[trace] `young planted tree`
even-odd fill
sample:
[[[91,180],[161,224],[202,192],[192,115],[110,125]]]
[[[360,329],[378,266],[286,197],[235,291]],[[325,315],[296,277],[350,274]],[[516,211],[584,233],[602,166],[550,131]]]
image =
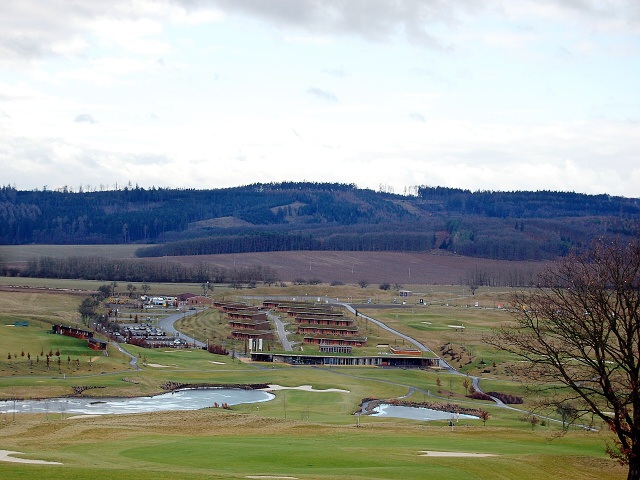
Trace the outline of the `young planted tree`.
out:
[[[479,415],[480,418],[483,422],[483,426],[486,426],[486,421],[490,419],[490,416],[489,412],[482,410]]]
[[[569,429],[569,427],[575,420],[579,416],[580,412],[569,402],[563,402],[557,406],[556,411],[560,416],[562,420],[562,426],[563,430]]]
[[[571,405],[571,418],[587,415],[598,418],[608,426],[615,435],[614,444],[607,447],[608,454],[628,465],[628,479],[640,479],[640,235],[628,241],[616,240],[597,240],[585,252],[571,254],[543,273],[540,279],[540,287],[533,291],[516,294],[514,298],[516,324],[499,330],[489,339],[490,343],[525,360],[528,377],[544,384],[547,391],[555,388],[554,400],[548,403],[556,407]]]
[[[465,394],[468,394],[469,390],[469,388],[471,385],[468,379],[469,378],[464,378],[464,379],[462,384],[465,390]]]

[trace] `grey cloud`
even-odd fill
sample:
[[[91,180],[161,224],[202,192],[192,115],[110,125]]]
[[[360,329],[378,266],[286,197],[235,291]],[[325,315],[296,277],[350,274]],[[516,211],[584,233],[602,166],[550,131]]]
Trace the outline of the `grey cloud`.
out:
[[[0,19],[0,58],[29,59],[39,57],[53,52],[53,46],[58,42],[72,37],[81,27],[78,16],[83,17],[82,12],[76,12],[79,2],[59,0],[55,0],[44,2],[26,0],[18,2],[7,2],[3,4],[2,15]]]
[[[93,117],[89,114],[79,114],[79,115],[75,117],[74,122],[79,123],[86,123],[93,124],[97,123]]]
[[[275,23],[304,29],[323,34],[352,34],[361,36],[370,40],[381,41],[402,29],[409,40],[424,44],[436,48],[444,48],[437,37],[428,31],[428,27],[436,23],[455,23],[459,10],[471,14],[480,8],[481,2],[470,0],[462,0],[454,3],[446,0],[283,0],[276,2],[269,0],[208,0],[207,4],[218,8],[226,12],[253,15]],[[193,5],[192,1],[183,0],[183,4]]]
[[[143,154],[123,154],[116,152],[70,144],[59,138],[42,138],[10,137],[4,139],[0,137],[0,163],[6,166],[6,177],[18,179],[25,185],[39,186],[44,183],[53,188],[64,185],[88,184],[92,185],[109,184],[122,181],[118,174],[127,170],[127,166],[148,169],[153,179],[154,172],[164,172],[163,166],[171,163],[171,159],[166,155],[149,153]],[[73,146],[74,156],[61,158],[59,152],[61,146]],[[159,165],[159,169],[150,168]]]
[[[394,34],[403,33],[409,41],[442,50],[449,49],[433,28],[457,23],[482,11],[501,12],[508,3],[503,0],[360,0],[155,0],[156,9],[150,10],[125,0],[110,0],[106,2],[89,2],[85,0],[22,0],[3,2],[0,20],[0,59],[26,60],[54,54],[57,46],[75,36],[83,36],[90,30],[92,21],[101,18],[138,18],[163,15],[162,5],[179,5],[187,11],[214,8],[226,13],[253,16],[283,27],[297,28],[321,34],[337,34],[356,35],[373,41],[384,41]],[[614,5],[586,0],[541,0],[580,18],[592,26],[598,26],[603,18],[620,20],[635,32],[640,26],[640,3],[636,0],[621,0]]]
[[[372,40],[381,41],[398,32],[404,33],[408,40],[441,50],[448,50],[449,46],[443,42],[432,27],[456,24],[483,11],[489,11],[495,14],[505,14],[506,7],[511,4],[506,0],[391,0],[188,0],[177,0],[187,9],[211,6],[229,14],[250,15],[278,25],[299,28],[323,34],[344,34],[357,35]],[[577,13],[583,21],[592,26],[598,25],[603,18],[621,20],[632,29],[640,28],[640,3],[636,0],[621,0],[614,5],[590,0],[539,0],[543,3],[554,6],[572,16]],[[532,5],[539,4],[538,0],[529,0]]]
[[[307,89],[306,93],[328,102],[337,102],[338,100],[335,94],[315,87],[310,87],[312,88]]]
[[[451,87],[455,85],[454,81],[441,73],[431,68],[426,67],[422,66],[424,67],[414,68],[413,73],[420,77],[423,77],[427,79],[432,82],[449,86]]]
[[[0,18],[0,60],[28,60],[56,54],[56,47],[77,36],[83,36],[92,26],[92,21],[102,18],[141,18],[149,15],[142,6],[139,11],[126,0],[111,0],[107,2],[89,2],[85,0],[22,0],[3,2]],[[170,0],[160,0],[160,3],[170,4]]]
[[[165,165],[170,163],[170,159],[166,155],[154,154],[131,154],[123,157],[123,162],[135,165]]]
[[[421,114],[417,112],[414,112],[409,115],[409,117],[413,120],[421,123],[425,123],[426,121],[425,117]]]
[[[45,166],[49,166],[53,164],[53,158],[54,156],[52,143],[54,142],[49,139],[38,141],[24,137],[11,137],[7,143],[8,149],[4,152],[10,152],[11,157],[18,158],[18,159],[25,158],[30,162]]]
[[[323,73],[324,73],[330,76],[338,78],[346,78],[347,74],[344,69],[340,68],[326,68],[328,69],[323,69]]]

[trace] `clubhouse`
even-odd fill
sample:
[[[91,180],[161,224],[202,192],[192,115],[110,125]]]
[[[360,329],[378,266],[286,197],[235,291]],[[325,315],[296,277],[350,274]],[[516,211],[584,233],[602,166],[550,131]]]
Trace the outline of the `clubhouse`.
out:
[[[284,353],[256,352],[251,352],[251,360],[257,362],[287,363],[294,365],[353,366],[369,366],[386,367],[409,368],[440,368],[440,358],[426,358],[414,355],[366,355],[346,356],[338,354],[340,353],[348,353],[339,351],[339,346],[337,346],[335,354],[322,354],[308,355],[288,352]]]

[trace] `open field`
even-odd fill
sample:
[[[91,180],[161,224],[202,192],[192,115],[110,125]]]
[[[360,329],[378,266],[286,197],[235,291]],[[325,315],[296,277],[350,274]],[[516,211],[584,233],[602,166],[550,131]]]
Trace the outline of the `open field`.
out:
[[[426,253],[374,252],[292,251],[288,252],[267,252],[151,258],[143,260],[150,262],[161,262],[172,261],[186,264],[209,265],[229,270],[260,265],[272,267],[280,281],[291,282],[297,279],[309,280],[316,279],[325,283],[340,282],[347,284],[357,284],[363,280],[376,285],[380,283],[426,285],[450,285],[464,283],[467,276],[474,271],[481,271],[491,275],[495,274],[516,273],[520,277],[531,277],[546,263],[529,261],[518,262],[456,256],[435,251]],[[133,258],[135,251],[141,245],[22,245],[16,246],[0,245],[0,261],[18,265],[31,259],[46,256],[56,257],[93,256],[112,258]]]
[[[97,387],[84,391],[83,396],[136,396],[160,393],[164,382],[231,384],[262,383],[295,387],[309,384],[316,389],[338,389],[344,391],[314,392],[300,389],[275,391],[276,398],[270,402],[234,406],[230,412],[219,409],[70,419],[64,412],[14,415],[0,411],[0,450],[25,453],[21,457],[62,463],[47,465],[0,462],[1,479],[38,478],[196,479],[201,478],[395,479],[544,478],[606,479],[623,478],[626,472],[603,453],[606,442],[612,439],[607,431],[590,432],[575,427],[563,436],[557,423],[549,421],[532,428],[523,411],[502,409],[486,402],[467,399],[463,376],[434,371],[364,367],[315,368],[274,364],[254,364],[197,350],[151,350],[125,346],[139,361],[139,371],[129,365],[129,359],[110,346],[108,357],[98,356],[83,341],[48,333],[53,322],[77,323],[77,307],[82,298],[74,294],[25,291],[0,292],[0,399],[71,395],[73,385]],[[475,360],[462,368],[476,373],[481,355],[492,372],[483,376],[482,387],[525,396],[524,411],[534,405],[520,381],[491,366],[491,361],[508,361],[482,344],[482,336],[497,324],[510,320],[506,311],[497,308],[509,291],[483,288],[472,297],[463,287],[412,287],[418,294],[404,305],[388,306],[395,293],[344,285],[341,291],[325,285],[263,288],[252,290],[250,294],[319,295],[329,293],[344,297],[371,296],[374,303],[362,311],[422,340],[436,351],[447,342],[465,348]],[[421,422],[388,418],[353,415],[364,398],[402,399],[418,402],[454,403],[487,410],[491,416],[484,427],[480,421],[461,422],[452,428],[444,421]],[[423,456],[424,451],[495,454],[491,457]],[[51,368],[29,362],[41,353],[54,353]],[[215,289],[213,294],[222,293],[230,299],[249,292]],[[215,312],[208,314],[213,325],[220,321]],[[463,332],[447,326],[465,324]],[[420,297],[428,301],[425,306],[414,303]],[[12,326],[17,322],[29,322],[29,326]]]
[[[136,250],[141,246],[128,244],[126,245],[0,245],[0,259],[5,262],[13,263],[20,262],[25,262],[31,259],[41,257],[52,257],[56,258],[65,257],[93,257],[120,258],[133,258]]]
[[[377,252],[296,251],[294,252],[271,252],[173,257],[163,258],[187,263],[199,263],[215,265],[227,269],[247,267],[254,265],[266,265],[272,267],[279,279],[289,282],[299,279],[309,280],[318,279],[325,283],[340,282],[347,284],[357,284],[362,280],[375,284],[387,282],[393,284],[414,284],[419,285],[442,284],[446,285],[459,284],[474,270],[480,270],[488,272],[517,271],[527,275],[533,275],[544,263],[527,261],[515,262],[456,256],[443,254],[437,251],[429,253]]]
[[[51,293],[74,294],[84,296],[95,291],[102,285],[109,284],[112,282],[88,280],[15,277],[0,277],[0,290],[7,291],[42,293]],[[169,283],[149,282],[151,289],[149,294],[156,295],[176,295],[186,292],[191,292],[202,295],[202,285],[191,283]],[[116,292],[123,296],[127,294],[126,286],[130,283],[135,286],[137,294],[142,292],[142,282],[117,282]],[[216,294],[222,295],[231,290],[227,285],[213,285]]]

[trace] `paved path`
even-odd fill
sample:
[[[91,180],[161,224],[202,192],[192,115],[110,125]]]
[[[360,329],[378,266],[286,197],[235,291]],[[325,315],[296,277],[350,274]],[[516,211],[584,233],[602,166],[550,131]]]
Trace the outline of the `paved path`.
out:
[[[402,333],[397,331],[380,321],[368,316],[363,314],[357,310],[349,304],[343,303],[336,303],[343,306],[352,313],[356,314],[360,317],[372,322],[381,328],[405,340],[413,345],[421,351],[426,352],[430,352],[431,350],[423,344],[412,338]]]
[[[199,341],[180,332],[174,327],[174,323],[182,318],[198,313],[198,310],[187,310],[170,315],[158,320],[158,325],[161,330],[167,333],[167,335],[172,335],[185,341],[190,344],[192,344],[199,348],[206,347],[206,343]]]
[[[111,345],[116,347],[119,351],[125,355],[130,358],[130,364],[134,369],[139,370],[140,368],[138,364],[138,358],[124,349],[119,343],[115,342],[111,342]]]
[[[287,336],[288,334],[285,328],[285,324],[278,316],[269,312],[268,311],[267,315],[269,319],[273,321],[276,327],[276,331],[283,348],[286,351],[293,351],[293,347],[292,343],[288,340]]]

